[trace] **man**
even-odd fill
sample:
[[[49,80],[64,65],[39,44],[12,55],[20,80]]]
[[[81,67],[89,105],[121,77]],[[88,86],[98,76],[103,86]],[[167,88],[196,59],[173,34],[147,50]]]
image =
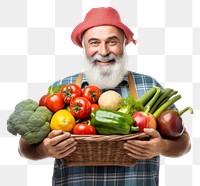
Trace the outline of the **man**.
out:
[[[149,141],[129,140],[124,144],[124,148],[128,151],[128,155],[132,158],[138,159],[137,163],[134,167],[112,166],[107,166],[71,167],[65,166],[61,163],[60,159],[75,151],[77,142],[71,137],[69,133],[58,130],[50,132],[48,136],[44,139],[42,143],[35,145],[28,145],[21,137],[19,148],[20,154],[25,157],[35,160],[50,157],[56,158],[55,162],[53,180],[53,185],[58,186],[64,185],[83,186],[97,185],[122,186],[130,185],[139,186],[143,185],[150,186],[157,186],[159,175],[159,155],[171,157],[178,157],[187,153],[190,149],[190,139],[186,130],[178,140],[168,140],[164,139],[160,136],[159,132],[153,129],[145,129],[144,132],[152,137]],[[109,7],[107,8],[95,8],[88,12],[83,22],[76,26],[72,34],[72,40],[78,47],[83,47],[84,54],[84,60],[83,62],[84,70],[81,83],[81,87],[91,84],[98,86],[103,90],[112,89],[117,90],[124,98],[129,94],[126,65],[127,61],[127,56],[125,50],[126,45],[133,41],[135,43],[132,31],[125,25],[121,22],[119,14],[115,9]],[[139,97],[153,86],[160,86],[156,80],[148,76],[132,72],[131,74],[135,84],[138,96]],[[53,85],[74,83],[78,75],[74,75],[57,82]]]

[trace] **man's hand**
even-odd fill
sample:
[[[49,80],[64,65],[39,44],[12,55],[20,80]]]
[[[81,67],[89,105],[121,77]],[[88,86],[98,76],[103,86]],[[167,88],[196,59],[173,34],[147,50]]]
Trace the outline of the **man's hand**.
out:
[[[157,131],[153,129],[147,128],[143,130],[146,134],[150,136],[150,140],[149,141],[133,140],[129,140],[125,143],[124,144],[124,150],[125,148],[128,152],[127,154],[133,158],[138,159],[149,159],[157,155],[161,154],[162,151],[164,147],[164,141],[160,135],[158,131]]]
[[[48,156],[53,157],[59,159],[67,156],[72,153],[72,152],[76,150],[77,146],[76,148],[77,141],[76,143],[75,139],[70,137],[70,133],[59,130],[52,130],[54,131],[50,132],[48,136],[44,139],[42,144],[48,154]]]

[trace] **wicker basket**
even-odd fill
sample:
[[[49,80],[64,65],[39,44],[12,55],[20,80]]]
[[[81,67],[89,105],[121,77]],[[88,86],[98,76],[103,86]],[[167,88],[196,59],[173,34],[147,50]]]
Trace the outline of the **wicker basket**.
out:
[[[132,166],[136,164],[136,160],[127,155],[126,151],[123,147],[123,145],[126,140],[133,139],[137,140],[140,139],[145,140],[149,137],[146,134],[142,133],[134,133],[136,134],[124,135],[72,135],[77,141],[77,150],[75,151],[65,158],[62,159],[64,165],[71,166]]]

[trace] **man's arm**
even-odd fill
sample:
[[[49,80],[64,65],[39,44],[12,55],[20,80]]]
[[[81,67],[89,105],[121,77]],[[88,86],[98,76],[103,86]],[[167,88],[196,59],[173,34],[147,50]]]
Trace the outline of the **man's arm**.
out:
[[[51,132],[50,132],[48,136],[41,143],[37,144],[30,145],[21,137],[19,141],[19,151],[20,155],[24,157],[29,159],[36,160],[43,159],[48,157],[59,158],[57,159],[65,157],[71,153],[75,150],[76,150],[76,146],[77,142],[76,143],[75,139],[70,137],[70,133],[61,131],[62,130],[55,130]]]
[[[136,159],[146,159],[151,158],[157,155],[162,155],[168,157],[179,157],[187,153],[191,148],[190,138],[188,133],[185,130],[182,136],[175,140],[170,140],[164,139],[160,136],[159,132],[153,129],[145,129],[144,132],[152,137],[149,141],[132,140],[128,140],[124,145],[124,149],[128,150],[128,155]]]
[[[189,135],[186,130],[185,132],[184,130],[184,132],[181,136],[181,137],[175,140],[164,140],[164,144],[163,148],[164,147],[162,151],[161,152],[162,155],[168,157],[178,157],[183,155],[189,152],[191,148],[190,136]]]
[[[21,156],[26,158],[29,159],[36,160],[43,159],[49,157],[49,154],[48,153],[43,146],[43,143],[35,144],[31,145],[29,144],[21,137],[19,141],[19,149],[18,149]]]

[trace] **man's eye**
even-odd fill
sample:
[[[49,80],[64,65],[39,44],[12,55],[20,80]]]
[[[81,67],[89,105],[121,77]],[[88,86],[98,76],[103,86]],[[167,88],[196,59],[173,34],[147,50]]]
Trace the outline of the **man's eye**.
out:
[[[107,43],[110,45],[112,45],[112,46],[117,44],[117,41],[115,40],[111,40]]]
[[[93,41],[89,43],[90,45],[95,46],[99,45],[99,42],[97,41]]]

